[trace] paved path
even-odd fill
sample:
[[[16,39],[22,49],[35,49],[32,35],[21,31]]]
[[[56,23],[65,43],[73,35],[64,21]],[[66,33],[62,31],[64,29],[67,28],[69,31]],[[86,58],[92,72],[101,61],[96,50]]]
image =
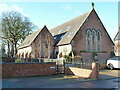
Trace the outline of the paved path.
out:
[[[118,77],[120,77],[120,70],[100,70],[99,75],[100,73],[100,79],[108,79]]]

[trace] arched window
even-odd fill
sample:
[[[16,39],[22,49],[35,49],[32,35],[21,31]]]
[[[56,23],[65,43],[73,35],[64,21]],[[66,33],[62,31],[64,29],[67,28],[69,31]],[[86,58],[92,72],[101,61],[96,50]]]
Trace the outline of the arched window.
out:
[[[101,38],[101,34],[98,30],[97,35],[97,43],[98,47],[97,45],[97,50],[101,50],[101,42],[102,44]]]
[[[96,34],[94,30],[92,32],[92,50],[95,50],[96,48]]]
[[[89,29],[87,32],[87,36],[86,34],[87,38],[86,36],[87,42],[87,50],[90,50],[91,45],[90,47],[91,37],[91,33]]]
[[[101,51],[102,49],[102,34],[99,30],[93,29],[88,29],[86,32],[86,50],[91,51]]]

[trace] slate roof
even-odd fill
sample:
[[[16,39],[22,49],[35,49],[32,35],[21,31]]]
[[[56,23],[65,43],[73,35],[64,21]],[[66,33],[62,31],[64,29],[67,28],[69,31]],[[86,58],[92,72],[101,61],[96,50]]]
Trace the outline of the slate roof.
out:
[[[31,45],[31,44],[41,31],[45,28],[47,28],[45,25],[43,28],[35,32],[30,35],[28,35],[25,39],[20,45],[18,48],[19,49],[26,47]]]
[[[50,31],[53,37],[54,36],[55,36],[66,32],[72,30],[76,28],[78,28],[85,18],[89,13],[90,11],[82,15],[72,19],[54,28],[50,30]]]
[[[67,22],[65,22],[65,23],[58,26],[50,30],[51,34],[54,36],[58,35],[59,34],[65,33],[66,31],[66,33],[63,37],[59,42],[57,45],[59,46],[60,45],[69,44],[75,35],[78,31],[80,27],[81,27],[83,23],[92,11],[93,9],[92,10],[86,13],[71,20]]]
[[[96,15],[97,14],[95,10],[94,9],[93,7],[92,10],[86,13],[71,20],[70,21],[66,22],[65,23],[58,26],[50,30],[51,34],[54,36],[64,33],[65,33],[65,34],[62,39],[58,42],[57,46],[70,44],[76,34],[79,30],[80,28],[83,24],[87,18],[90,14],[91,12],[95,11]],[[108,33],[105,28],[103,24],[102,24],[108,36],[113,44],[114,46],[114,44]],[[98,15],[97,15],[99,19],[100,19]]]

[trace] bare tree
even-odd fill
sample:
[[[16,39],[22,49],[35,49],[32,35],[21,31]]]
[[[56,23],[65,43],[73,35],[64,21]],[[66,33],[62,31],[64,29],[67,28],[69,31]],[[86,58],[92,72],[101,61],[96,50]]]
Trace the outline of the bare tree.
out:
[[[14,11],[9,11],[11,12],[6,12],[2,13],[1,17],[2,33],[2,38],[6,40],[7,41],[8,51],[8,57],[11,52],[12,56],[11,54],[12,58],[13,56],[15,57],[17,53],[17,46],[18,42],[22,42],[25,38],[25,37],[31,33],[33,28],[35,27],[29,20],[28,18],[23,16],[19,13]]]

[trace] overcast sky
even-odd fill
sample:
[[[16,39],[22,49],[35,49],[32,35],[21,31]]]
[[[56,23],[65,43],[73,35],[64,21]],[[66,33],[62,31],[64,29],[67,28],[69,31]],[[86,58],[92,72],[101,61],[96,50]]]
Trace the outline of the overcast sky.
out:
[[[81,15],[91,10],[92,9],[91,2],[0,2],[0,15],[1,13],[1,12],[13,10],[17,11],[21,13],[25,16],[29,17],[30,21],[34,23],[34,24],[38,26],[38,28],[42,28],[45,24],[48,28],[48,29],[52,29],[52,28],[65,22],[71,19]],[[113,40],[118,30],[118,2],[94,2],[95,6],[95,9],[104,25],[110,35],[110,36]]]

